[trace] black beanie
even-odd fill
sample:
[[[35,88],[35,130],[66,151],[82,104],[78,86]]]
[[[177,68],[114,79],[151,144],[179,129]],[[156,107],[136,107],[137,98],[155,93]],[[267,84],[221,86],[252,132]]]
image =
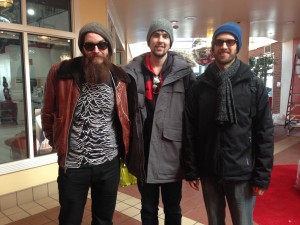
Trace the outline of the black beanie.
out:
[[[87,24],[82,27],[79,33],[78,42],[78,46],[81,52],[83,52],[83,46],[84,38],[86,33],[94,33],[98,34],[103,38],[109,43],[109,51],[110,55],[112,55],[112,51],[113,41],[112,36],[109,30],[102,26],[102,25],[95,22],[92,22]]]

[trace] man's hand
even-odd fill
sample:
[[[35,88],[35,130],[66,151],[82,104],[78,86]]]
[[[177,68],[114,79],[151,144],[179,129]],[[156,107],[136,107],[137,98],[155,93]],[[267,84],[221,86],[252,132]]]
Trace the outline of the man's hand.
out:
[[[197,191],[199,191],[199,186],[200,180],[194,180],[192,181],[188,181],[191,188],[192,188]]]
[[[252,195],[255,196],[262,196],[263,195],[265,190],[260,188],[256,186],[253,186],[252,189]]]

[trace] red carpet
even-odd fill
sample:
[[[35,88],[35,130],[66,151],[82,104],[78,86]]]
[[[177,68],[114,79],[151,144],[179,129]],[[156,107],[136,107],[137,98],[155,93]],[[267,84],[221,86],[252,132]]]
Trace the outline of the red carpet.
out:
[[[254,221],[260,225],[300,225],[300,190],[298,190],[294,187],[296,179],[297,171],[297,165],[278,165],[274,167],[271,176],[271,182],[269,188],[263,196],[257,197],[254,213]]]

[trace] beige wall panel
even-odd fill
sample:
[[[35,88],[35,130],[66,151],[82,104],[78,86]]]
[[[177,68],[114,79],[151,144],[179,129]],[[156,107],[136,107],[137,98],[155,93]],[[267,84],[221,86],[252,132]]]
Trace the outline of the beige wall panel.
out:
[[[0,176],[0,195],[3,195],[19,191],[36,186],[50,182],[54,181],[57,179],[58,171],[58,163],[48,165],[22,171]]]
[[[76,34],[76,39],[78,36],[78,34],[81,27],[86,24],[90,22],[97,22],[105,26],[106,27],[108,27],[108,20],[107,5],[107,1],[105,0],[74,0],[73,4],[74,4],[73,10],[74,14],[73,22],[74,24],[74,31]],[[75,56],[79,56],[81,54],[77,46],[77,41],[76,43]]]

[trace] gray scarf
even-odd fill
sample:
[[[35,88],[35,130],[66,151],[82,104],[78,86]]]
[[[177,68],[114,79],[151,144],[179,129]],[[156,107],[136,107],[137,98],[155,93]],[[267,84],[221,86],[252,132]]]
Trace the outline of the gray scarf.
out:
[[[227,69],[223,71],[220,71],[218,67],[215,62],[214,62],[210,64],[208,69],[209,69],[212,76],[212,78],[215,82],[217,86],[217,103],[216,122],[219,124],[237,124],[237,118],[236,114],[234,101],[232,91],[232,86],[231,81],[236,74],[240,66],[240,60],[236,59],[232,65]]]

